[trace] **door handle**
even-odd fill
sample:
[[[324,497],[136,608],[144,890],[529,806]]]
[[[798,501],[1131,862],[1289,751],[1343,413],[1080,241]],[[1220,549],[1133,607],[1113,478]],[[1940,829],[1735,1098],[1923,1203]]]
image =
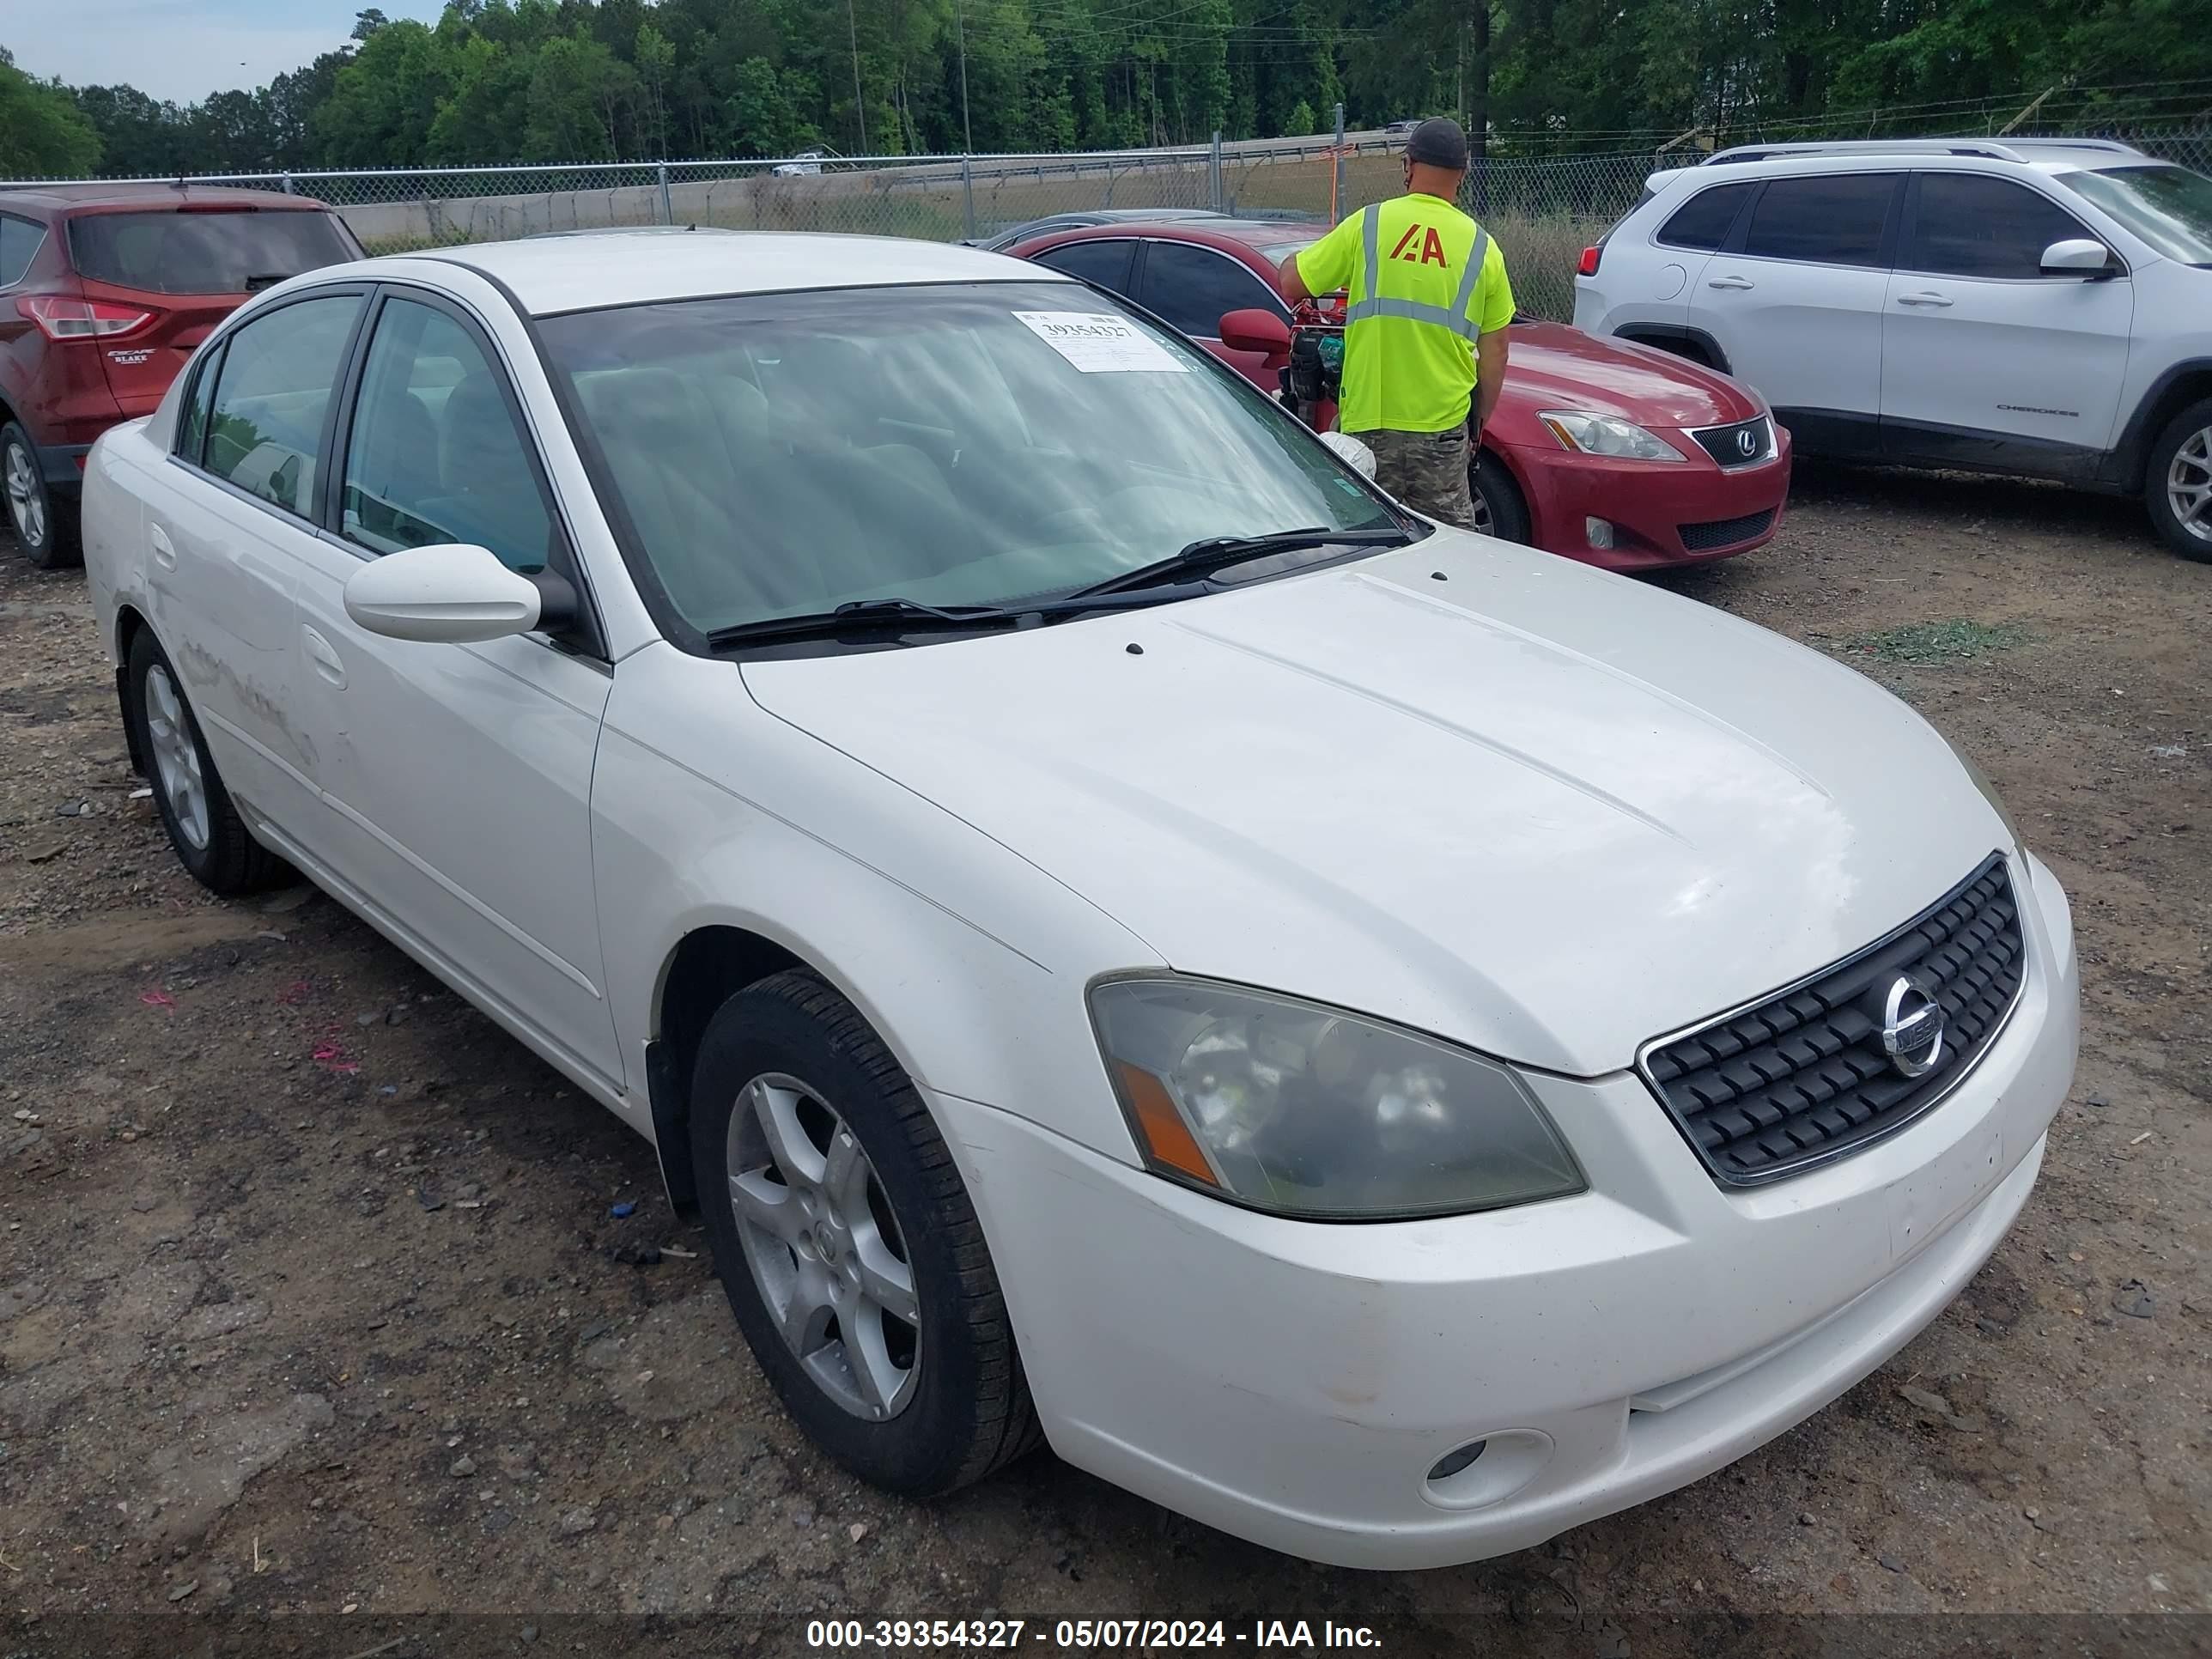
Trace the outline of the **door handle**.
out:
[[[302,639],[307,656],[320,676],[335,687],[342,689],[346,685],[346,674],[340,657],[326,639],[313,628],[302,626]]]
[[[1898,303],[1904,306],[1937,307],[1948,307],[1954,303],[1952,300],[1940,294],[1929,291],[1923,291],[1917,293],[1898,295]]]
[[[1748,290],[1756,286],[1751,281],[1739,276],[1729,276],[1709,280],[1708,287],[1714,289],[1734,290]]]
[[[177,568],[178,559],[169,537],[161,526],[157,524],[149,528],[149,547],[152,561],[164,571],[173,571]]]

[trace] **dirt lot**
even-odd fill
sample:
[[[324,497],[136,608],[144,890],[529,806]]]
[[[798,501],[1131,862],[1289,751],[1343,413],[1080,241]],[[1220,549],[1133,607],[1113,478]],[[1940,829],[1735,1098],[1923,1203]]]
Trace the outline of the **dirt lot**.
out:
[[[1778,544],[1680,585],[1763,623],[1842,652],[1913,702],[1982,763],[2075,899],[2086,985],[2084,1055],[2026,1216],[1962,1299],[1881,1372],[1808,1424],[1712,1480],[1534,1551],[1467,1569],[1387,1578],[1311,1568],[1231,1540],[1038,1455],[981,1488],[927,1508],[884,1499],[817,1457],[773,1407],[707,1267],[702,1237],[671,1222],[649,1149],[334,904],[300,888],[252,904],[216,902],[181,874],[132,779],[78,574],[42,575],[0,550],[0,1596],[20,1651],[73,1653],[96,1644],[84,1613],[160,1614],[97,1637],[158,1628],[169,1651],[431,1652],[411,1613],[510,1613],[479,1632],[499,1650],[637,1650],[643,1637],[557,1639],[563,1613],[714,1613],[714,1651],[799,1650],[808,1617],[1166,1616],[1353,1620],[1384,1631],[1396,1652],[1544,1644],[1601,1656],[1723,1650],[1756,1614],[2212,1611],[2207,1196],[2212,1187],[2212,570],[2168,557],[2128,506],[2024,487],[1808,471]]]

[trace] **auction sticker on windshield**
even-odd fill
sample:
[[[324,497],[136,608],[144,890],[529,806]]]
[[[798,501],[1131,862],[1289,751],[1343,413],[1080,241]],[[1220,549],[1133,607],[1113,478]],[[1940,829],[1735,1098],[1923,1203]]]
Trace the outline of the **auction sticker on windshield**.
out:
[[[1060,312],[1014,312],[1013,315],[1082,373],[1152,372],[1187,372],[1185,365],[1127,320],[1110,314]]]

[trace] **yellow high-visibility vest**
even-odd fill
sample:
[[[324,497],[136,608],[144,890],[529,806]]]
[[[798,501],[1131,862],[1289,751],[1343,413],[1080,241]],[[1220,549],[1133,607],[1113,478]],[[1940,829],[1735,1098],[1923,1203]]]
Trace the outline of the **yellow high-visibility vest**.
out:
[[[1410,194],[1366,208],[1298,255],[1298,272],[1312,293],[1346,289],[1349,303],[1338,427],[1347,433],[1382,428],[1429,433],[1465,423],[1477,377],[1476,341],[1511,320],[1513,301],[1502,255],[1486,232],[1450,204],[1425,194]]]

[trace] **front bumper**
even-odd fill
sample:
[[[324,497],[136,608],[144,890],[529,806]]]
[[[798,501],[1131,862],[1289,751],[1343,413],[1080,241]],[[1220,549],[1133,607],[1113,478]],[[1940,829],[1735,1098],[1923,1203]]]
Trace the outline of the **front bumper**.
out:
[[[1486,1214],[1399,1224],[1330,1226],[1257,1215],[1179,1188],[988,1106],[932,1096],[982,1218],[1048,1438],[1061,1457],[1170,1507],[1265,1546],[1334,1565],[1414,1569],[1465,1562],[1519,1549],[1703,1477],[1802,1419],[1875,1369],[1939,1312],[1993,1251],[2033,1186],[2049,1123],[2071,1083],[2078,1031],[2078,986],[2065,900],[2047,868],[2028,882],[2031,974],[2007,1029],[1953,1094],[1903,1131],[1839,1163],[1747,1192],[1717,1188],[1641,1083],[1625,1073],[1594,1080],[1530,1079],[1592,1178],[1583,1196]],[[1444,1454],[1484,1436],[1489,1449],[1461,1475],[1431,1485],[1427,1473]]]
[[[1790,434],[1777,425],[1775,456],[1756,465],[1723,471],[1704,456],[1685,434],[1669,430],[1662,435],[1689,453],[1682,462],[1634,461],[1569,453],[1553,443],[1506,446],[1500,455],[1513,472],[1529,508],[1534,544],[1609,570],[1643,570],[1708,562],[1747,552],[1772,539],[1782,520],[1788,494],[1792,452]],[[1591,518],[1613,526],[1613,546],[1594,546],[1587,532]]]

